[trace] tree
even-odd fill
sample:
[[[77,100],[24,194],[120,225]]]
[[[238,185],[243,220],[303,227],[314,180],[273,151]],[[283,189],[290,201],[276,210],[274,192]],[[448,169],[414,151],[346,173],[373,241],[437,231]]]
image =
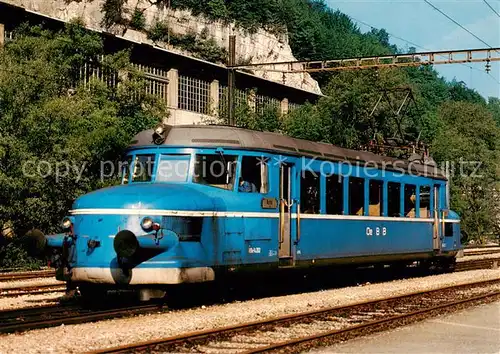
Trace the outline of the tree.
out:
[[[496,191],[500,178],[498,167],[500,162],[500,129],[485,106],[477,103],[463,102],[447,102],[442,105],[437,113],[442,124],[440,130],[436,136],[431,151],[435,159],[442,165],[447,161],[453,167],[450,181],[451,191],[451,208],[460,214],[463,237],[463,241],[477,240],[484,241],[487,236],[495,232],[498,226],[497,217],[499,202],[498,196]]]
[[[166,113],[163,105],[151,96],[142,94],[145,83],[141,74],[134,71],[128,62],[128,53],[124,52],[105,56],[100,36],[85,31],[80,25],[72,23],[64,31],[54,32],[37,27],[30,28],[25,26],[17,30],[15,40],[6,44],[0,53],[0,226],[8,225],[15,241],[28,230],[36,227],[48,232],[58,231],[58,225],[76,197],[89,191],[114,182],[101,179],[101,161],[117,161],[134,134],[157,123]],[[85,63],[90,71],[94,70],[117,85],[106,85],[103,81],[93,80],[81,73]],[[0,252],[11,253],[6,245]]]
[[[487,106],[490,112],[492,113],[493,117],[499,126],[500,126],[500,99],[495,97],[489,97]]]

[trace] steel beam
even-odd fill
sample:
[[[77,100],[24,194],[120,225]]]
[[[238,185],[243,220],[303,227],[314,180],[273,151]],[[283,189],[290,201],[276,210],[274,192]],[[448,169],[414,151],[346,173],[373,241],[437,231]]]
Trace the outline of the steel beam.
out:
[[[240,66],[231,66],[232,69],[247,69],[257,71],[263,71],[291,73],[337,71],[376,68],[403,67],[429,65],[452,64],[483,62],[487,63],[495,61],[500,61],[500,48],[486,48],[482,49],[472,49],[445,51],[425,52],[354,58],[338,59],[319,61],[298,61],[258,63]]]

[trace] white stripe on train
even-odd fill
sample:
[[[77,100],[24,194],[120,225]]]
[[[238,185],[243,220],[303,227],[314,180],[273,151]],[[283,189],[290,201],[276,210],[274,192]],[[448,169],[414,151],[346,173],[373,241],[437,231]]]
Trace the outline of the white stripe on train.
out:
[[[233,218],[279,218],[279,213],[273,212],[234,212],[212,211],[167,210],[157,209],[147,209],[94,208],[90,209],[78,209],[70,210],[70,215],[126,215],[149,216],[172,216],[195,217],[210,217]],[[431,218],[406,218],[371,216],[343,215],[309,214],[300,213],[300,219],[306,219],[329,220],[348,220],[371,221],[379,221],[418,222],[431,223],[435,220]],[[459,223],[461,220],[453,219],[445,219],[446,222]],[[297,213],[292,213],[291,218],[297,218]],[[441,218],[439,221],[442,222]]]

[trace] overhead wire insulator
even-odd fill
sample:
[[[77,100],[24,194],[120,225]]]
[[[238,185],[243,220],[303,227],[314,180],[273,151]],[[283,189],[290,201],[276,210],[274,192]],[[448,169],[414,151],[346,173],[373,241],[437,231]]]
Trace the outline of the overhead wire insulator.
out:
[[[489,60],[486,61],[485,69],[486,73],[490,73],[491,69],[491,65]]]

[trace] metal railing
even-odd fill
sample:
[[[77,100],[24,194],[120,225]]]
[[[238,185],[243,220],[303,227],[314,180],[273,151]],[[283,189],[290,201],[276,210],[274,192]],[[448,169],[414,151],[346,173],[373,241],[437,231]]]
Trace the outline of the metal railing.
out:
[[[255,98],[255,111],[257,114],[261,114],[261,115],[268,111],[281,112],[281,101],[275,98],[270,97],[268,96],[256,95]]]
[[[219,85],[219,105],[218,109],[219,117],[227,117],[229,112],[229,106],[228,108],[229,100],[229,91],[227,86]],[[235,89],[234,93],[235,107],[237,108],[245,106],[249,106],[249,96],[250,96],[249,92],[239,89]]]
[[[178,95],[179,109],[205,114],[209,114],[210,83],[210,82],[186,76],[179,75],[178,86]]]
[[[107,87],[114,88],[117,86],[119,80],[117,71],[106,67],[103,67],[101,63],[105,57],[101,55],[96,61],[90,61],[85,63],[80,69],[78,76],[78,82],[88,89],[90,89],[91,82],[96,79],[100,81],[105,83]]]
[[[4,36],[5,42],[6,42],[10,41],[14,39],[14,33],[13,31],[5,30],[4,32]]]
[[[132,64],[134,68],[143,73],[144,73],[146,82],[146,93],[158,97],[167,103],[167,95],[168,85],[169,81],[167,75],[167,70],[161,69],[140,64]]]
[[[289,113],[294,111],[298,109],[303,106],[301,104],[293,103],[294,102],[289,102],[288,105],[288,111]]]

